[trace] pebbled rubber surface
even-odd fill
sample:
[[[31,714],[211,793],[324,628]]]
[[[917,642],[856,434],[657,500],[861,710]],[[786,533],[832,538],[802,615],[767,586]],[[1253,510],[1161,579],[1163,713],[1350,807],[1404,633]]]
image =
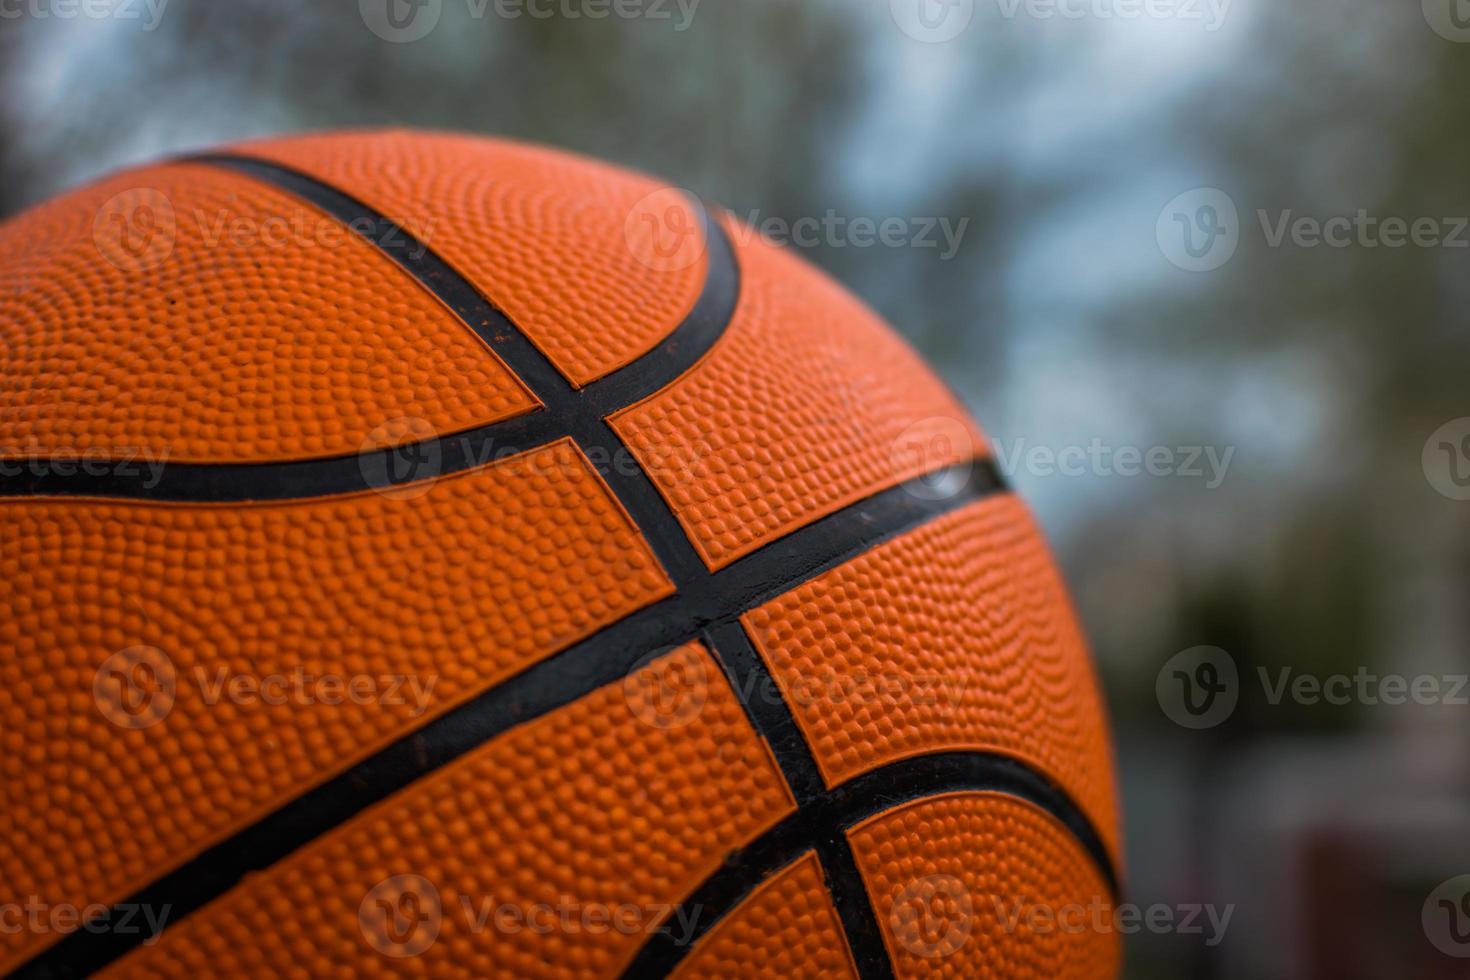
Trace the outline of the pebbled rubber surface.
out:
[[[945,977],[966,980],[1093,980],[1116,976],[1121,963],[1120,933],[1108,924],[1116,901],[1076,842],[1051,815],[1027,802],[997,793],[957,793],[909,803],[872,818],[848,833],[899,978]]]
[[[911,477],[987,454],[986,443],[959,404],[903,342],[851,294],[784,251],[731,224],[745,285],[730,326],[714,349],[684,377],[611,419],[669,503],[706,563],[717,569],[806,523]]]
[[[0,302],[21,304],[4,337],[0,404],[35,466],[0,473],[0,819],[0,881],[50,907],[103,908],[102,928],[0,929],[0,969],[26,977],[129,975],[441,976],[858,975],[1110,975],[1117,949],[1057,935],[988,935],[982,964],[968,945],[910,962],[890,886],[915,872],[955,875],[979,896],[1017,881],[1041,895],[1116,891],[1117,832],[1107,732],[1086,650],[1040,536],[989,460],[983,436],[920,360],[862,304],[799,261],[658,182],[549,150],[441,134],[384,133],[287,138],[110,178],[0,227]],[[309,233],[268,244],[191,238],[210,221],[157,225],[162,207],[135,185],[141,176],[250,224],[288,215]],[[75,471],[69,457],[132,442],[168,453],[164,473]],[[941,700],[810,697],[937,675]],[[172,904],[168,927],[156,944],[112,921],[134,904]],[[516,928],[494,914],[570,904],[598,920]],[[301,701],[291,684],[301,676],[337,682]],[[342,697],[348,678],[370,679],[368,698]],[[668,931],[705,910],[683,945]],[[637,929],[605,928],[632,906]],[[69,326],[84,315],[102,326],[76,337]]]
[[[1024,506],[1012,496],[979,501],[874,549],[746,614],[742,620],[792,708],[829,787],[896,760],[948,750],[971,749],[1009,754],[1052,778],[1080,802],[1116,857],[1118,843],[1106,720],[1087,652],[1044,544]]]
[[[189,855],[452,705],[672,591],[646,546],[580,455],[566,443],[423,485],[424,495],[400,498],[372,492],[295,503],[247,506],[175,505],[34,499],[0,504],[0,604],[11,612],[0,621],[0,716],[6,720],[0,757],[0,876],[10,888],[57,903],[113,902]],[[124,727],[151,719],[121,697],[144,700],[166,682],[117,676],[117,703],[98,701],[97,678],[114,676],[118,653],[153,648],[167,658],[169,710],[147,727]],[[297,678],[372,678],[367,701],[299,703]],[[226,696],[233,679],[281,679],[283,703]],[[50,937],[9,930],[0,935],[0,971]]]
[[[155,948],[140,948],[105,974],[118,977],[387,976],[570,978],[614,975],[667,910],[722,861],[726,852],[753,838],[794,807],[780,774],[706,650],[691,643],[651,662],[628,678],[508,733],[304,849],[167,932]],[[389,921],[404,887],[423,899],[403,923]],[[375,903],[389,892],[388,912]]]
[[[388,131],[370,134],[339,133],[246,143],[232,150],[299,169],[371,205],[433,248],[513,320],[571,381],[580,386],[620,368],[652,348],[678,325],[697,299],[707,266],[694,238],[670,240],[672,261],[659,262],[658,239],[644,245],[649,219],[669,223],[673,236],[697,225],[697,218],[680,194],[651,179],[593,161],[526,145],[445,134]]]
[[[679,980],[742,980],[749,977],[802,980],[857,978],[817,857],[809,852],[787,867],[775,873],[701,939],[671,976]]]
[[[293,459],[356,452],[369,438],[382,445],[485,424],[529,411],[536,401],[499,359],[431,294],[405,278],[396,264],[328,216],[265,185],[203,166],[171,165],[141,169],[101,181],[0,224],[0,458],[85,454],[107,459],[138,455],[169,461],[232,462]],[[420,431],[391,431],[394,421],[405,417]]]

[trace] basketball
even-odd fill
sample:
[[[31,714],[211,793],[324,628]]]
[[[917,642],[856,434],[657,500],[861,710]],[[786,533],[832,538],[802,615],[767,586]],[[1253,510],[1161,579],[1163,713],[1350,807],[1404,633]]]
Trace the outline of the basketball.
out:
[[[0,768],[0,972],[23,977],[917,977],[1105,978],[1120,970],[1119,930],[1096,926],[1120,900],[1120,837],[1107,718],[1087,647],[1045,542],[965,408],[890,326],[836,282],[710,202],[652,178],[535,145],[439,133],[383,130],[255,141],[118,172],[0,224]]]

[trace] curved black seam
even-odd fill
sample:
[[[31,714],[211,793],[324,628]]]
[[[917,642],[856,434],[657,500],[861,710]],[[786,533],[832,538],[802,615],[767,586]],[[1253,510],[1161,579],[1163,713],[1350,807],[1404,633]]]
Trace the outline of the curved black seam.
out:
[[[820,529],[832,530],[834,518],[866,520],[865,506],[888,510],[900,519],[877,529],[865,547],[901,530],[902,515],[941,513],[1004,486],[992,463],[969,468],[962,491],[938,502],[927,499],[933,487],[897,487],[797,531],[717,574],[704,565],[669,505],[605,419],[606,414],[666,384],[703,355],[689,337],[712,345],[732,316],[739,289],[733,255],[719,268],[712,246],[706,288],[681,327],[689,333],[676,344],[656,347],[666,365],[657,375],[647,370],[661,358],[639,359],[640,370],[617,372],[578,391],[508,318],[426,246],[365,205],[297,171],[249,158],[216,156],[195,160],[240,170],[313,202],[379,247],[449,306],[494,349],[545,407],[519,423],[543,436],[571,436],[630,514],[677,589],[676,595],[634,614],[411,733],[358,766],[321,785],[148,886],[123,905],[169,906],[176,920],[224,892],[249,871],[264,868],[423,775],[450,762],[505,730],[627,675],[661,645],[691,639],[702,630],[713,654],[729,669],[727,644],[744,642],[745,670],[766,673],[741,630],[738,642],[729,628],[741,611],[794,586],[855,552],[823,541]],[[882,980],[893,975],[869,901],[844,836],[813,836],[863,980]],[[27,965],[27,975],[65,975],[106,965],[143,938],[88,932],[74,934]],[[816,777],[809,748],[798,732],[776,756],[784,774],[802,789],[798,814],[826,812],[827,800],[811,788]],[[709,243],[724,239],[723,230],[700,208]],[[774,717],[751,716],[763,737]],[[830,547],[792,550],[807,538]],[[787,708],[785,722],[774,723],[781,732],[795,730]],[[728,290],[707,288],[722,276]]]
[[[993,463],[981,462],[940,473],[966,477],[954,495],[934,500],[924,484],[900,485],[858,502],[802,528],[713,573],[703,585],[648,606],[532,666],[440,716],[194,858],[115,905],[115,909],[168,908],[170,924],[178,921],[235,886],[249,873],[264,870],[312,840],[423,777],[502,734],[626,677],[658,652],[679,646],[879,545],[939,517],[1005,491],[1003,480]],[[147,935],[77,931],[33,958],[12,975],[28,978],[85,976],[116,960],[146,939]],[[106,921],[118,922],[120,910]]]
[[[0,497],[75,497],[191,503],[238,503],[307,500],[374,489],[401,489],[426,480],[447,476],[501,459],[539,449],[567,435],[558,421],[540,409],[480,427],[388,449],[294,461],[228,464],[170,463],[164,458],[157,474],[141,459],[80,468],[80,461],[57,472],[55,457],[0,462]],[[416,469],[408,479],[391,479],[396,459],[433,458],[433,465]]]
[[[427,247],[363,204],[303,174],[258,161],[232,157],[215,161],[267,180],[313,203],[362,232],[437,295],[488,342],[572,436],[631,517],[680,594],[710,589],[711,573],[666,499],[606,420],[607,415],[662,387],[678,373],[662,378],[646,378],[647,372],[620,371],[578,393],[508,317]],[[866,894],[844,842],[822,845],[824,864],[863,980],[890,980],[892,973]],[[821,782],[808,746],[779,696],[767,711],[750,715],[756,731],[776,746],[776,761],[784,776],[806,796],[820,791]],[[712,654],[723,663],[729,654],[722,643],[744,643],[744,649],[734,648],[754,677],[767,674],[738,627],[725,625],[705,634]],[[696,334],[704,326],[706,336],[715,337],[733,315],[738,286],[729,292],[728,305],[717,318],[698,313],[684,320]],[[720,240],[716,247],[727,247],[722,231],[701,206],[698,210],[706,241]],[[726,278],[715,275],[716,268],[736,268],[730,255],[722,267],[711,251],[706,281]],[[691,365],[700,352],[675,338],[672,350],[692,356],[682,367]]]
[[[192,162],[229,168],[278,188],[318,207],[376,246],[434,294],[486,342],[538,400],[543,408],[453,442],[452,462],[464,468],[482,448],[509,432],[543,441],[570,436],[618,498],[679,590],[709,593],[711,575],[655,486],[604,418],[616,399],[641,397],[673,380],[712,347],[732,318],[739,293],[739,272],[723,229],[694,201],[705,232],[708,257],[705,284],[691,312],[653,351],[597,383],[578,390],[506,316],[425,244],[368,206],[296,170],[249,157],[215,155],[190,158]],[[531,701],[543,712],[635,669],[626,656],[603,656],[602,644],[616,638],[604,630],[574,649],[594,648],[594,654],[555,657],[523,675],[527,680],[495,689],[473,702],[483,712],[494,707],[495,722],[486,727],[487,716],[453,710],[353,769],[320,786],[148,886],[123,905],[170,906],[177,920],[216,896],[250,870],[261,869],[391,792],[457,757],[525,717]],[[78,932],[30,962],[25,975],[57,975],[97,969],[142,940],[117,943],[118,933]],[[284,471],[317,488],[343,478],[355,489],[366,481],[362,456],[343,456],[327,462],[305,462]],[[279,475],[279,465],[264,468],[189,466],[193,489],[208,489],[216,500],[239,484],[241,473]],[[126,489],[151,499],[166,498],[168,491],[115,481],[108,489]],[[560,678],[552,664],[566,665]],[[79,481],[65,485],[80,494]],[[238,499],[261,499],[244,491]],[[388,458],[367,453],[384,465]],[[433,441],[442,454],[444,440]]]
[[[670,508],[634,455],[604,419],[609,412],[626,406],[610,400],[660,388],[685,368],[685,357],[702,355],[701,343],[713,345],[733,317],[739,293],[739,271],[719,222],[711,220],[700,201],[691,200],[707,243],[706,284],[690,313],[672,333],[682,335],[655,348],[669,364],[654,372],[661,358],[641,358],[630,368],[579,390],[507,315],[424,242],[361,201],[293,168],[246,156],[210,155],[192,158],[193,162],[228,168],[267,183],[318,207],[376,246],[436,296],[493,349],[543,406],[541,412],[562,434],[571,436],[628,513],[677,589],[708,577],[708,570]]]
[[[213,154],[186,158],[192,162],[229,168],[268,183],[310,203],[341,221],[384,252],[440,299],[491,347],[553,415],[568,423],[592,414],[600,418],[651,395],[685,373],[716,343],[732,319],[739,292],[739,270],[730,241],[720,221],[713,218],[702,201],[692,196],[688,199],[705,240],[705,281],[691,309],[669,334],[633,361],[578,389],[508,316],[422,241],[364,203],[294,168],[253,157],[229,154]]]
[[[861,822],[900,805],[953,792],[986,790],[1029,801],[1057,819],[1082,846],[1102,875],[1110,896],[1116,901],[1120,891],[1108,851],[1088,818],[1058,785],[1018,760],[997,754],[967,751],[921,756],[894,762],[850,780],[792,814],[745,848],[731,855],[722,868],[708,878],[664,922],[692,923],[689,933],[677,935],[667,927],[656,929],[622,975],[626,978],[665,976],[672,972],[702,937],[770,877],[814,849],[825,864],[820,847],[838,840],[847,848],[847,831]]]
[[[704,642],[723,667],[755,730],[765,738],[794,796],[799,812],[820,812],[827,789],[810,746],[797,723],[787,700],[738,619],[713,625],[704,632]],[[831,896],[859,977],[863,980],[892,980],[892,967],[871,902],[848,843],[842,836],[815,832],[808,839],[816,851],[828,891]],[[809,830],[821,829],[813,823],[805,823]]]
[[[733,315],[741,278],[725,228],[700,201],[692,202],[706,233],[706,273],[703,288],[688,314],[662,341],[632,362],[577,390],[507,318],[419,240],[361,203],[294,170],[246,157],[214,155],[188,158],[191,162],[228,167],[300,197],[347,225],[395,261],[454,311],[530,389],[542,405],[520,415],[405,446],[283,462],[219,463],[170,463],[167,458],[98,460],[51,457],[14,458],[0,462],[0,497],[65,496],[209,503],[292,500],[351,493],[378,487],[398,459],[433,458],[434,465],[392,482],[394,487],[452,474],[508,456],[537,449],[575,432],[578,421],[602,418],[661,389],[688,370],[713,347]],[[580,433],[593,443],[607,439],[607,433],[596,428]]]

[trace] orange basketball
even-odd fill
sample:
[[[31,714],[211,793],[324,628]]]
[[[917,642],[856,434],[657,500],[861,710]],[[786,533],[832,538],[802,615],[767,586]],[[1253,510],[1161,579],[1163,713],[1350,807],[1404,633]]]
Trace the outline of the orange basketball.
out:
[[[1106,977],[1117,973],[1121,945],[1104,912],[1116,902],[1119,841],[1107,724],[1088,654],[1043,541],[960,404],[892,331],[841,287],[716,209],[652,179],[534,146],[440,134],[383,131],[277,139],[120,173],[0,224],[0,637],[0,969],[22,976],[871,977]]]

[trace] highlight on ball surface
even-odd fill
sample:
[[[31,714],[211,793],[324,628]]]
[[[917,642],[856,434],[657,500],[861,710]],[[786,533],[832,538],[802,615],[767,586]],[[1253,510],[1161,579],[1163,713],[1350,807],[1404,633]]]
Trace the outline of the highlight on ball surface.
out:
[[[648,177],[537,146],[439,133],[388,131],[310,135],[248,143],[113,174],[0,224],[0,320],[16,324],[0,421],[0,576],[7,657],[0,661],[0,879],[33,901],[30,929],[0,930],[0,971],[23,977],[109,975],[1111,977],[1120,967],[1116,930],[1040,928],[1036,913],[1117,903],[1121,854],[1108,726],[1088,652],[1043,539],[960,402],[878,316],[823,274],[701,199]]]

